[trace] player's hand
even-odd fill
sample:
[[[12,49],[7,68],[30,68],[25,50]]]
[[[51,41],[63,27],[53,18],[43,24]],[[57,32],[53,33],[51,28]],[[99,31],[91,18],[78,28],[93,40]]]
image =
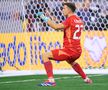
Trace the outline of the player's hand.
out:
[[[40,17],[40,18],[46,22],[48,22],[49,18],[45,16],[43,12],[38,12],[36,15]]]
[[[35,15],[40,16],[45,14],[43,12],[39,12]]]

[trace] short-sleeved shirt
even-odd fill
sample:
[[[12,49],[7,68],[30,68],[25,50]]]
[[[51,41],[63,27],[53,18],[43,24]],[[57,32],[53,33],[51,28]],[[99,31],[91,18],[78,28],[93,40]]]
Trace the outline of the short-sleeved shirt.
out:
[[[65,26],[64,31],[64,36],[63,43],[63,47],[68,48],[73,48],[80,51],[81,49],[80,40],[81,32],[83,29],[83,23],[81,19],[76,15],[73,15],[69,17],[63,22],[61,23]]]
[[[64,33],[63,48],[61,49],[56,49],[52,50],[53,58],[54,60],[58,60],[61,61],[66,60],[70,62],[73,62],[78,59],[81,55],[82,49],[81,50],[80,40],[81,32],[83,29],[83,23],[81,19],[76,15],[73,15],[69,17],[63,22],[62,22],[65,27],[64,29]]]

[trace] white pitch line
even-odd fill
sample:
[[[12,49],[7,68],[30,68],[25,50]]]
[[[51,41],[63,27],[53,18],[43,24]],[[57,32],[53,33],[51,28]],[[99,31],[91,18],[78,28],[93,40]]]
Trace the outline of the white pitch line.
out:
[[[11,83],[23,82],[35,81],[37,79],[31,79],[27,80],[23,80],[13,81],[1,82],[0,83],[0,84]]]
[[[35,81],[46,80],[44,79],[27,79],[29,80],[24,80],[12,81],[0,82],[0,84],[8,84],[13,83],[26,82],[30,82]],[[73,77],[63,77],[55,78],[56,80],[63,79],[78,78],[81,76],[75,76]],[[104,76],[102,75],[89,75],[89,77],[100,76]]]

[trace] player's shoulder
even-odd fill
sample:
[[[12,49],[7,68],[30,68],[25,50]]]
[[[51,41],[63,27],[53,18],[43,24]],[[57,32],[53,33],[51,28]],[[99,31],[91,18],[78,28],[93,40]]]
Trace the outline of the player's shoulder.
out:
[[[84,24],[84,23],[80,17],[77,15],[75,14],[71,16],[66,19],[66,21],[70,22],[70,23],[75,24],[78,23],[76,24],[80,23],[78,24]]]
[[[82,23],[83,24],[84,23],[82,19],[77,15],[75,15],[74,19],[73,19],[75,23]]]
[[[74,21],[83,22],[79,16],[75,14],[73,15],[68,19],[70,19]]]

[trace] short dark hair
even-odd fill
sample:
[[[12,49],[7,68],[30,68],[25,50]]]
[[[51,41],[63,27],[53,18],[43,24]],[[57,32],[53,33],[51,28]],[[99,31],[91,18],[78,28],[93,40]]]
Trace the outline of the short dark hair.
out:
[[[65,5],[69,7],[73,13],[74,11],[75,13],[76,8],[75,3],[63,3],[63,7]]]

